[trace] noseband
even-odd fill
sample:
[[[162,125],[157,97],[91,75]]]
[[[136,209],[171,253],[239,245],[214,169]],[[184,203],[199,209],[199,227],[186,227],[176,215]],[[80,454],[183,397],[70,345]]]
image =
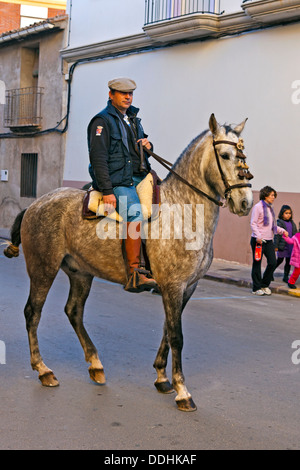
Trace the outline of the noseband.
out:
[[[213,146],[218,168],[223,182],[225,186],[225,198],[227,199],[229,193],[232,189],[249,187],[250,188],[253,186],[249,183],[242,183],[238,184],[230,185],[222,169],[218,152],[215,145],[224,144],[234,146],[237,150],[237,157],[245,160],[246,158],[243,152],[244,146],[241,138],[238,143],[232,141],[222,140],[217,141],[213,140]],[[242,178],[246,177],[248,180],[253,178],[253,175],[250,173],[243,172],[241,176]]]

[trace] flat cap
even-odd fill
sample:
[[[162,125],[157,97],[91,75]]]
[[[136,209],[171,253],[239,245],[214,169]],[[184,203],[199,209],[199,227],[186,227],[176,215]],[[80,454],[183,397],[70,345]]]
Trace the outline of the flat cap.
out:
[[[136,84],[132,79],[126,78],[115,78],[117,79],[113,79],[108,82],[108,87],[113,90],[124,92],[131,92],[137,88]]]

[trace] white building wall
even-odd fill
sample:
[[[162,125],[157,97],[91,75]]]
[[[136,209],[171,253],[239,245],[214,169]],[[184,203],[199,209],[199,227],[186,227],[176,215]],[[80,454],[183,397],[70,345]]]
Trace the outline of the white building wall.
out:
[[[227,14],[235,12],[242,10],[241,9],[242,0],[220,0],[220,11],[224,11]]]
[[[300,62],[295,60],[298,53],[299,24],[254,32],[240,36],[182,45],[78,66],[75,71],[72,86],[72,97],[65,170],[65,180],[87,180],[88,156],[86,142],[86,128],[91,117],[105,107],[108,95],[107,81],[116,76],[129,76],[136,80],[138,87],[134,94],[134,104],[140,108],[144,126],[154,144],[157,153],[172,161],[176,159],[191,139],[208,127],[208,118],[213,111],[220,123],[239,122],[248,117],[244,135],[251,170],[255,176],[253,183],[254,189],[259,189],[267,182],[282,191],[299,192],[300,159],[296,157],[296,151],[300,146],[299,120],[300,106],[293,103],[293,83],[300,78]],[[283,163],[288,172],[284,177],[281,170]]]
[[[120,37],[141,33],[141,28],[144,23],[145,5],[144,0],[91,0],[74,0],[71,2],[69,0],[67,6],[70,16],[70,47],[76,47],[113,39]]]
[[[141,33],[145,17],[145,0],[83,0],[74,0],[71,2],[68,0],[67,9],[70,15],[70,34],[69,43],[70,47],[76,47],[99,42]],[[220,10],[225,12],[226,14],[241,11],[241,6],[242,0],[220,0]]]

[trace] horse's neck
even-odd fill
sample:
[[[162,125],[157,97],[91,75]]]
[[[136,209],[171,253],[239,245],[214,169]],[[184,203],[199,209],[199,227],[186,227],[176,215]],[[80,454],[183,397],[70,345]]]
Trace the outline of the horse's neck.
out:
[[[181,181],[173,174],[169,174],[167,178],[161,183],[161,202],[169,205],[178,204],[183,207],[186,204],[191,205],[195,208],[198,205],[204,205],[204,230],[208,238],[212,238],[215,232],[217,226],[219,215],[219,207],[215,203],[204,196],[199,194],[187,185]],[[190,183],[212,197],[216,197],[210,185],[206,180],[207,171],[206,166],[210,159],[209,155],[204,152],[209,152],[211,143],[208,136],[204,134],[204,137],[193,142],[182,154],[172,169]]]
[[[217,197],[206,178],[207,171],[206,166],[210,159],[207,154],[210,150],[210,137],[205,133],[204,136],[194,140],[181,155],[174,165],[173,170],[188,182],[205,193],[213,197]],[[170,173],[161,185],[161,192],[165,197],[167,202],[172,203],[195,204],[201,204],[206,202],[209,200],[205,196],[201,196],[187,185],[178,179],[174,174]]]
[[[201,227],[204,227],[204,235],[207,242],[213,238],[217,225],[219,217],[219,207],[215,203],[193,191],[193,190],[177,179],[172,174],[165,183],[161,185],[161,203],[172,207],[173,205],[181,206],[181,213],[185,215],[185,205],[191,205],[194,222],[199,217],[203,217],[203,225],[201,222]]]

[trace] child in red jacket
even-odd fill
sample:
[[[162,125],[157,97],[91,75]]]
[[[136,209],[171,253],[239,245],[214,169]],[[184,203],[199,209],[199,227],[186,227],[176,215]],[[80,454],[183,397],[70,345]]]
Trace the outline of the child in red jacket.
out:
[[[296,289],[296,288],[295,284],[300,274],[300,233],[296,233],[292,238],[284,236],[283,234],[283,237],[285,241],[293,246],[290,263],[294,268],[292,275],[291,275],[289,280],[288,285],[291,289]]]

